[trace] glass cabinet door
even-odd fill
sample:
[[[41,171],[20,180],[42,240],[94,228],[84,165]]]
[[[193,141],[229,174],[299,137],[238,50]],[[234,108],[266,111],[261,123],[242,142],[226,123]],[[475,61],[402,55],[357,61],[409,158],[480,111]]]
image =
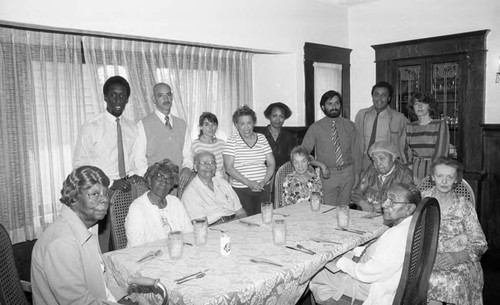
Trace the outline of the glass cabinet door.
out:
[[[399,65],[397,69],[397,80],[398,80],[396,88],[396,110],[402,113],[408,118],[408,102],[412,94],[412,93],[424,90],[422,87],[422,83],[423,65]]]
[[[457,129],[459,121],[460,93],[460,67],[458,62],[444,62],[440,63],[431,63],[431,93],[435,98],[437,105],[436,113],[439,118],[447,122],[450,130],[450,157],[457,158],[457,150],[460,146]]]

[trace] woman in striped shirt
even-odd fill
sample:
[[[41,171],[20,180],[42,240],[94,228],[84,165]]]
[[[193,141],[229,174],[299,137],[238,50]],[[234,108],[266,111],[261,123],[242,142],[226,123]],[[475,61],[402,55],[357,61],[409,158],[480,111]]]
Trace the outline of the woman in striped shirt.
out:
[[[407,159],[409,162],[408,166],[413,170],[414,183],[417,184],[425,177],[429,174],[430,164],[440,156],[448,156],[449,144],[449,131],[446,122],[442,120],[435,120],[431,117],[435,114],[435,101],[432,96],[418,92],[413,93],[409,102],[409,114],[412,122],[407,125],[406,130],[406,149]]]
[[[273,175],[275,167],[275,162],[271,148],[266,138],[263,134],[255,133],[253,129],[256,122],[256,115],[254,111],[246,105],[236,109],[232,119],[238,132],[228,138],[223,154],[224,164],[226,170],[230,177],[230,182],[238,196],[243,207],[249,216],[260,213],[260,203],[266,201],[270,201],[270,187],[269,182]]]
[[[224,167],[222,154],[225,146],[225,141],[221,139],[217,139],[215,135],[218,127],[218,121],[217,117],[213,113],[207,112],[203,112],[199,119],[199,126],[200,132],[198,138],[192,142],[191,150],[193,156],[202,151],[207,151],[213,154],[215,157],[217,165],[216,170],[215,177],[223,178],[227,180],[227,176]]]

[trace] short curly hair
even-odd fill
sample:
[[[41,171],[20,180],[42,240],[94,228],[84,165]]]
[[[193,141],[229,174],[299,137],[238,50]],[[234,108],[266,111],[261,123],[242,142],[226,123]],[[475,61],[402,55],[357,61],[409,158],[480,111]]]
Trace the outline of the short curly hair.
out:
[[[293,162],[293,156],[296,155],[303,156],[307,157],[309,162],[311,161],[311,157],[308,150],[304,146],[300,145],[297,145],[291,150],[290,155],[290,162],[294,163]]]
[[[285,117],[285,120],[289,118],[292,114],[292,112],[289,107],[285,104],[280,102],[276,102],[271,104],[265,109],[264,114],[264,115],[268,120],[271,115],[274,108],[279,108],[283,113]]]
[[[151,187],[152,178],[161,170],[162,171],[168,175],[173,179],[173,185],[177,185],[179,181],[179,167],[169,159],[164,159],[163,161],[157,162],[150,166],[148,168],[144,176],[145,181],[149,188]]]
[[[101,169],[96,167],[86,165],[88,166],[82,166],[73,170],[67,177],[63,184],[61,191],[61,196],[60,200],[64,205],[70,206],[78,200],[78,195],[89,189],[96,184],[100,184],[106,187],[110,186],[110,180],[104,173]]]
[[[130,97],[131,91],[130,85],[126,79],[120,76],[116,75],[117,76],[113,76],[107,79],[103,87],[103,93],[106,97],[112,84],[119,84],[125,87],[126,91],[127,97]]]
[[[255,124],[257,120],[256,114],[248,105],[244,105],[240,107],[234,112],[234,113],[232,117],[233,123],[236,125],[238,123],[238,119],[243,116],[251,116],[252,119]]]
[[[445,165],[451,167],[455,169],[457,174],[457,179],[456,184],[458,184],[462,181],[464,172],[464,166],[460,162],[445,156],[439,156],[435,161],[431,163],[429,171],[432,179],[433,174],[434,176],[435,168],[439,165]]]

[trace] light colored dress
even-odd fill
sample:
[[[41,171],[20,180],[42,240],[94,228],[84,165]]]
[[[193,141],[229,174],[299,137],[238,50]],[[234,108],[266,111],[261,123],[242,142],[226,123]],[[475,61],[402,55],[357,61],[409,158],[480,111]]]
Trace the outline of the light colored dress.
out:
[[[321,197],[323,196],[323,193],[321,180],[317,174],[310,170],[310,176],[305,183],[300,180],[298,174],[294,171],[288,175],[285,179],[283,183],[283,191],[284,195],[282,201],[278,203],[278,207],[280,207],[297,203],[300,200],[309,200],[312,192],[319,192]]]
[[[414,182],[416,184],[429,174],[429,168],[433,160],[440,156],[447,156],[449,148],[449,131],[446,122],[442,120],[432,120],[429,124],[423,125],[419,125],[417,121],[409,123],[406,128],[406,153],[409,167],[413,170]]]
[[[463,263],[455,265],[449,269],[434,269],[431,275],[429,286],[428,299],[460,305],[472,305],[483,304],[482,297],[482,292],[484,283],[483,274],[480,262],[481,257],[487,249],[487,243],[479,222],[477,216],[477,214],[471,202],[453,193],[453,203],[443,210],[441,210],[441,220],[438,247],[438,253],[449,252],[455,252],[467,250],[469,254],[469,259]],[[422,197],[435,197],[435,187],[422,193]]]

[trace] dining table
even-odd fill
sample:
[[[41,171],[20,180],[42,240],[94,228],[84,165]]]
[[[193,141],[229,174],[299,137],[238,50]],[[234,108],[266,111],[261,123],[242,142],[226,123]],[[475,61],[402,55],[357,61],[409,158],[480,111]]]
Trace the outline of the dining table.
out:
[[[286,244],[276,246],[273,241],[272,224],[264,224],[259,214],[208,228],[208,242],[203,246],[195,246],[192,233],[183,235],[184,244],[182,257],[178,259],[171,259],[168,251],[167,240],[160,240],[135,247],[105,253],[103,256],[107,270],[107,281],[113,281],[123,288],[128,288],[127,279],[132,276],[141,276],[160,280],[167,290],[170,304],[202,305],[200,304],[296,304],[306,290],[310,279],[330,261],[355,247],[365,244],[380,236],[387,228],[383,223],[383,218],[378,215],[356,210],[350,210],[348,231],[339,229],[336,215],[338,208],[321,204],[319,211],[311,211],[310,205],[306,201],[273,210],[273,220],[284,219],[286,224]],[[140,304],[158,304],[160,300],[158,294],[133,294]],[[230,253],[223,256],[220,247],[221,241],[230,238]],[[148,253],[155,253],[152,257],[141,261]],[[187,277],[188,281],[178,281]]]

